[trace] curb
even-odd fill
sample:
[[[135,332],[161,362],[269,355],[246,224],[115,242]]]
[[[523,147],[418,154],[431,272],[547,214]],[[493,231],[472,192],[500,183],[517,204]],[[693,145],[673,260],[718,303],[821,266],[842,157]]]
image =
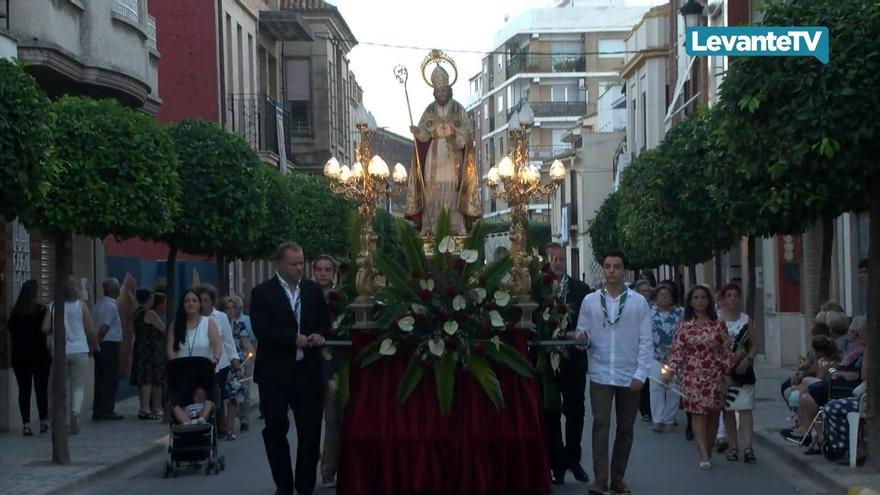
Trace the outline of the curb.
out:
[[[848,491],[848,487],[840,483],[830,476],[823,473],[817,470],[799,456],[799,451],[786,448],[773,439],[768,432],[754,430],[753,437],[755,442],[790,466],[795,468],[807,478],[826,489],[832,494],[846,494]]]
[[[137,454],[129,457],[113,464],[106,465],[85,476],[46,492],[46,495],[61,495],[70,493],[75,490],[85,488],[92,483],[103,478],[107,477],[112,473],[122,471],[129,468],[138,463],[158,455],[165,451],[168,446],[160,444],[152,446]]]

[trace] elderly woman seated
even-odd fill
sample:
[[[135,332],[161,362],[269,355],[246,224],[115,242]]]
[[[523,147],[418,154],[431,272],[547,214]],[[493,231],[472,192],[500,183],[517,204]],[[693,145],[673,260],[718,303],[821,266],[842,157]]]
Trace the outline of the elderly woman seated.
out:
[[[828,360],[819,360],[816,377],[804,377],[799,385],[798,410],[797,425],[793,428],[783,429],[780,433],[784,438],[795,443],[806,445],[813,443],[808,430],[812,425],[819,411],[829,400],[843,398],[851,396],[853,391],[861,382],[863,363],[863,357],[866,341],[865,323],[863,319],[855,319],[848,335],[852,341],[852,352],[839,363]]]

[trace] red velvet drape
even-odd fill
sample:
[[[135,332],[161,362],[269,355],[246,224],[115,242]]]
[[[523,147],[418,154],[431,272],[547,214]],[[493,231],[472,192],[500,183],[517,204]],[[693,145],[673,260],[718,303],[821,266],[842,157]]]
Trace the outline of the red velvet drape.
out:
[[[496,409],[479,386],[467,373],[460,370],[456,378],[452,413],[445,417],[439,413],[433,374],[428,372],[405,405],[398,404],[395,397],[398,384],[409,358],[406,354],[383,359],[364,369],[354,362],[351,368],[351,393],[343,424],[337,493],[344,495],[441,494],[445,495],[498,494],[545,494],[550,492],[549,468],[537,381],[533,378],[524,378],[501,366],[493,365],[501,383],[505,403],[503,409]],[[353,333],[354,356],[375,337],[374,333]],[[519,331],[508,334],[508,342],[525,352],[527,333]]]

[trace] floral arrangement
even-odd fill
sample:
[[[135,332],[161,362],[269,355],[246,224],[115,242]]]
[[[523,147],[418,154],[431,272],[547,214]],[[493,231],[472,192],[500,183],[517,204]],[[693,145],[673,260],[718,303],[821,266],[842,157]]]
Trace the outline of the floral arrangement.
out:
[[[502,407],[503,399],[499,381],[490,361],[504,366],[523,376],[532,376],[533,368],[520,351],[502,341],[501,335],[515,326],[516,319],[503,317],[514,313],[511,296],[504,286],[512,264],[508,256],[484,265],[482,249],[487,230],[479,221],[475,224],[460,253],[455,253],[449,214],[445,211],[440,217],[435,233],[434,254],[429,260],[425,255],[421,238],[410,225],[398,226],[398,236],[404,250],[404,260],[399,260],[380,255],[376,259],[376,266],[388,282],[378,295],[376,319],[385,330],[372,344],[363,349],[358,358],[364,368],[387,356],[409,351],[410,358],[398,387],[397,398],[400,403],[405,403],[416,387],[430,371],[434,376],[441,414],[451,413],[456,374],[460,370],[472,376],[496,407]]]
[[[530,294],[533,300],[539,304],[534,315],[535,332],[534,339],[540,341],[560,340],[565,338],[565,332],[573,313],[566,304],[560,293],[560,280],[550,269],[548,264],[543,264],[538,256],[534,256],[530,267],[532,282]],[[562,360],[568,358],[568,346],[532,346],[536,370],[540,379],[542,394],[542,402],[545,409],[557,410],[561,407],[560,394],[555,378]]]

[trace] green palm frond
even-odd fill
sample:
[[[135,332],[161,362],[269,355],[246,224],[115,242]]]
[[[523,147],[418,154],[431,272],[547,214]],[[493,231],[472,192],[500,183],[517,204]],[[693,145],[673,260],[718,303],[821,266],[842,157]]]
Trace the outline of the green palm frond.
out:
[[[405,404],[408,399],[426,373],[426,369],[422,364],[418,353],[413,353],[399,384],[397,392],[397,399],[400,404]]]
[[[439,406],[442,415],[447,415],[451,413],[453,398],[455,380],[456,364],[452,353],[447,353],[443,358],[434,362],[433,369]]]
[[[490,344],[486,349],[486,355],[495,361],[510,368],[513,372],[525,377],[532,377],[534,369],[525,357],[520,351],[506,343],[502,342],[496,347]]]
[[[413,226],[409,223],[400,222],[396,225],[399,241],[401,242],[406,261],[410,268],[417,270],[420,274],[424,273],[426,264],[422,240]]]
[[[470,374],[480,385],[492,403],[499,409],[503,406],[503,398],[500,383],[497,376],[485,359],[481,355],[471,353],[467,358]]]

